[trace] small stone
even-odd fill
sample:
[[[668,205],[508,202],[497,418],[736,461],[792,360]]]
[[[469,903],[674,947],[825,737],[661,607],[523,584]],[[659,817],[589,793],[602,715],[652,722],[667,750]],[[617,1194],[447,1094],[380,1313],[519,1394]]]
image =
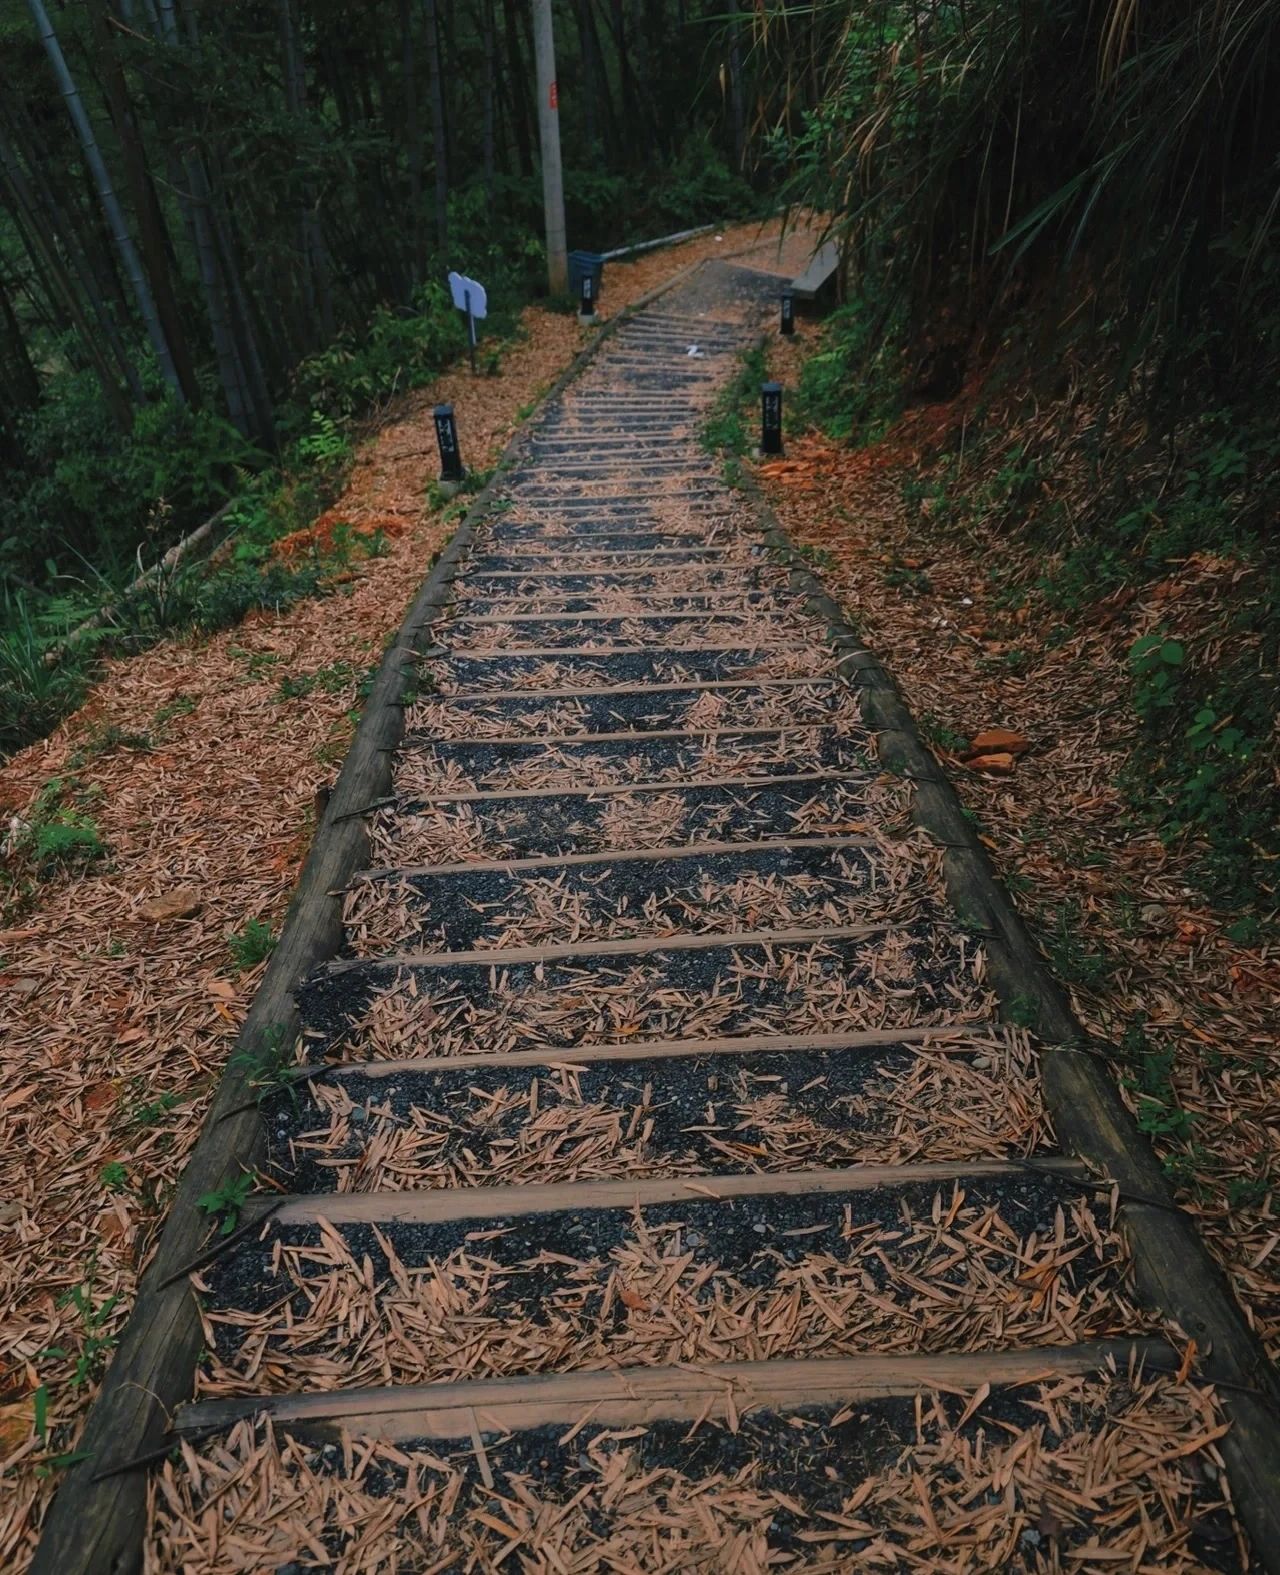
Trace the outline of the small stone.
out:
[[[1034,1549],[1040,1546],[1042,1539],[1041,1533],[1033,1527],[1023,1530],[1020,1540],[1027,1547]]]
[[[992,1066],[992,1061],[990,1057],[985,1055],[977,1055],[972,1058],[971,1064],[975,1069],[984,1070],[988,1069]]]
[[[1162,927],[1168,920],[1168,911],[1163,904],[1153,902],[1142,905],[1139,911],[1139,917],[1142,924],[1148,927]]]
[[[203,907],[203,899],[199,891],[192,887],[180,887],[168,892],[160,894],[142,903],[137,910],[139,918],[147,922],[158,923],[194,917]]]
[[[702,1235],[698,1231],[691,1230],[686,1233],[686,1241],[689,1246],[695,1248],[701,1246],[703,1241]]]
[[[762,1222],[757,1222],[752,1227],[752,1229],[755,1233],[763,1235],[767,1229],[766,1225]]]
[[[1015,757],[1009,752],[994,752],[975,756],[964,763],[968,769],[994,775],[1011,775],[1015,767]]]
[[[1026,752],[1030,747],[1030,742],[1025,736],[1010,730],[996,727],[984,730],[974,735],[970,741],[970,749],[973,754],[980,755],[995,753],[1006,753],[1016,757]]]

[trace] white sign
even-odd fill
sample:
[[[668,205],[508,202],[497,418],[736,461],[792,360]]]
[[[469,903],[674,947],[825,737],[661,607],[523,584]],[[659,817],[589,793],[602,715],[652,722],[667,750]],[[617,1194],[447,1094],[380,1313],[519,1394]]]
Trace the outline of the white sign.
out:
[[[462,275],[452,270],[448,276],[454,307],[464,311],[469,310],[475,319],[484,319],[487,314],[487,297],[485,289],[479,282]]]

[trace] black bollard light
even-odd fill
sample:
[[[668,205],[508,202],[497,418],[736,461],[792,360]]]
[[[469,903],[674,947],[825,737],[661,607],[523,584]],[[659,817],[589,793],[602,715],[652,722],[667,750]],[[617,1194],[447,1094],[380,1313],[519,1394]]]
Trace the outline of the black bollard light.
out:
[[[441,463],[440,483],[442,488],[455,491],[464,479],[465,473],[461,459],[457,428],[452,404],[441,404],[434,407],[434,420]]]
[[[595,291],[593,277],[589,271],[584,271],[581,278],[579,312],[579,320],[589,320],[595,316]]]
[[[795,331],[794,297],[791,291],[784,291],[781,296],[780,333],[785,336],[792,336]]]
[[[767,382],[761,385],[761,431],[760,454],[776,456],[783,454],[782,430],[782,386],[776,382]]]

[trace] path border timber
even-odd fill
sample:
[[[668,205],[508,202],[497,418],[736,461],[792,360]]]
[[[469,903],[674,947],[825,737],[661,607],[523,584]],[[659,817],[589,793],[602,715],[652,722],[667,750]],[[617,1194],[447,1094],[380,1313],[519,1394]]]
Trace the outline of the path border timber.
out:
[[[138,1283],[133,1306],[76,1448],[76,1457],[55,1494],[31,1566],[31,1575],[136,1575],[143,1565],[148,1459],[161,1458],[172,1441],[168,1429],[173,1409],[191,1393],[203,1338],[196,1298],[184,1270],[206,1245],[210,1217],[198,1207],[197,1198],[258,1167],[266,1152],[264,1130],[245,1062],[273,1043],[292,1043],[301,1027],[292,991],[315,967],[339,953],[343,938],[341,897],[333,894],[368,862],[369,843],[360,811],[391,786],[392,754],[403,733],[407,651],[424,652],[428,631],[448,602],[455,570],[483,521],[496,512],[497,490],[524,457],[529,432],[543,411],[569,387],[622,325],[711,261],[728,261],[757,249],[755,244],[733,253],[691,263],[604,322],[513,432],[486,483],[437,557],[380,665],[345,762],[294,891],[278,944],[235,1043],[168,1212],[156,1252]]]
[[[1214,1386],[1231,1428],[1218,1443],[1227,1468],[1235,1508],[1251,1539],[1253,1555],[1270,1575],[1280,1575],[1280,1379],[1191,1216],[1178,1205],[1154,1151],[1126,1108],[1108,1068],[1109,1047],[1099,1044],[1079,1020],[998,877],[956,790],[929,747],[891,677],[787,535],[754,476],[739,467],[732,481],[751,506],[764,543],[814,614],[824,619],[839,656],[835,672],[856,686],[865,725],[876,735],[880,761],[890,772],[913,781],[913,821],[940,844],[947,895],[960,920],[983,934],[990,976],[1006,1022],[1014,1023],[1013,1002],[1030,1009],[1046,1106],[1063,1148],[1117,1188],[1118,1220],[1131,1255],[1134,1286],[1140,1301],[1196,1343],[1193,1375]]]

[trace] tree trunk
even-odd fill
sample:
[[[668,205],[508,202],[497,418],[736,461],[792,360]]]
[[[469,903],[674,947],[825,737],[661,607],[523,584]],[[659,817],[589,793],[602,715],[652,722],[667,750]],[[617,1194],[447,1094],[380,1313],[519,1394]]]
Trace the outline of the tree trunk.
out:
[[[528,74],[522,54],[516,22],[515,0],[503,0],[504,28],[508,59],[508,100],[511,121],[516,140],[522,176],[531,176],[534,169],[532,124],[529,104]]]
[[[138,228],[140,246],[160,322],[186,402],[194,406],[200,403],[200,388],[173,282],[172,249],[167,227],[148,172],[144,151],[129,99],[128,89],[115,47],[106,0],[88,0],[89,17],[108,107],[116,130],[126,178]]]
[[[418,116],[411,0],[398,0],[398,6],[402,53],[401,67],[404,111],[404,135],[408,156],[413,258],[416,277],[420,282],[426,274],[426,247],[422,205],[423,150]]]
[[[596,66],[595,77],[599,102],[602,109],[607,132],[602,131],[602,138],[607,137],[608,144],[616,153],[624,144],[610,86],[608,71],[595,13],[594,0],[582,0],[583,12],[590,35],[591,53]]]
[[[93,130],[42,0],[26,0],[94,180],[126,276],[129,280],[142,320],[166,381],[180,400],[184,398],[183,387],[139,256],[127,226]]]
[[[11,301],[7,281],[0,276],[0,325],[4,330],[0,345],[3,355],[0,361],[7,398],[6,409],[0,412],[0,422],[20,409],[33,407],[40,399],[41,387],[38,375],[30,358],[17,316]]]
[[[495,193],[495,120],[496,98],[496,39],[494,9],[494,0],[482,0],[483,58],[482,149],[483,176],[489,210],[493,209]]]
[[[246,371],[232,330],[230,304],[218,252],[207,172],[198,149],[192,148],[185,154],[184,163],[190,194],[190,214],[193,240],[203,287],[220,382],[231,421],[245,437],[257,436]]]
[[[245,378],[245,386],[254,432],[271,448],[275,443],[273,409],[251,310],[238,265],[229,219],[221,204],[215,196],[210,203],[209,211],[219,268],[227,286],[229,307],[228,326],[234,342],[236,355]]]
[[[302,268],[303,294],[307,310],[302,339],[303,345],[312,346],[317,340],[314,325],[318,322],[325,342],[333,337],[335,330],[329,263],[316,212],[316,200],[309,181],[304,175],[298,216],[299,250]],[[300,132],[305,131],[307,120],[305,65],[298,45],[293,13],[293,0],[278,0],[278,13],[280,21],[286,106]]]
[[[0,174],[11,196],[15,227],[34,267],[35,273],[52,308],[59,327],[69,325],[77,334],[85,359],[95,373],[114,424],[122,432],[128,432],[132,424],[132,408],[102,350],[95,324],[91,323],[52,236],[40,214],[30,202],[29,189],[20,184],[22,179],[13,151],[5,139],[0,136]]]
[[[142,382],[122,339],[102,285],[102,274],[106,274],[108,291],[119,285],[110,263],[110,251],[101,253],[91,205],[88,215],[71,219],[56,198],[48,177],[50,162],[37,143],[35,133],[16,96],[1,84],[13,109],[3,113],[16,146],[8,156],[8,176],[18,202],[29,212],[31,224],[38,226],[47,250],[66,259],[68,268],[78,282],[109,353],[134,402],[141,405],[145,398]],[[19,154],[25,158],[28,174],[22,170]],[[121,303],[127,313],[127,301]]]
[[[741,172],[745,158],[745,117],[741,39],[741,22],[738,0],[728,0],[729,26],[728,45],[728,65],[730,100],[730,120],[734,168]]]
[[[445,115],[436,0],[422,0],[425,23],[432,125],[432,147],[434,163],[434,192],[436,243],[441,259],[446,259],[448,251],[448,171]]]
[[[581,89],[586,147],[588,154],[594,156],[598,150],[597,102],[598,95],[596,62],[594,53],[589,14],[589,0],[576,0],[575,9],[581,61]]]

